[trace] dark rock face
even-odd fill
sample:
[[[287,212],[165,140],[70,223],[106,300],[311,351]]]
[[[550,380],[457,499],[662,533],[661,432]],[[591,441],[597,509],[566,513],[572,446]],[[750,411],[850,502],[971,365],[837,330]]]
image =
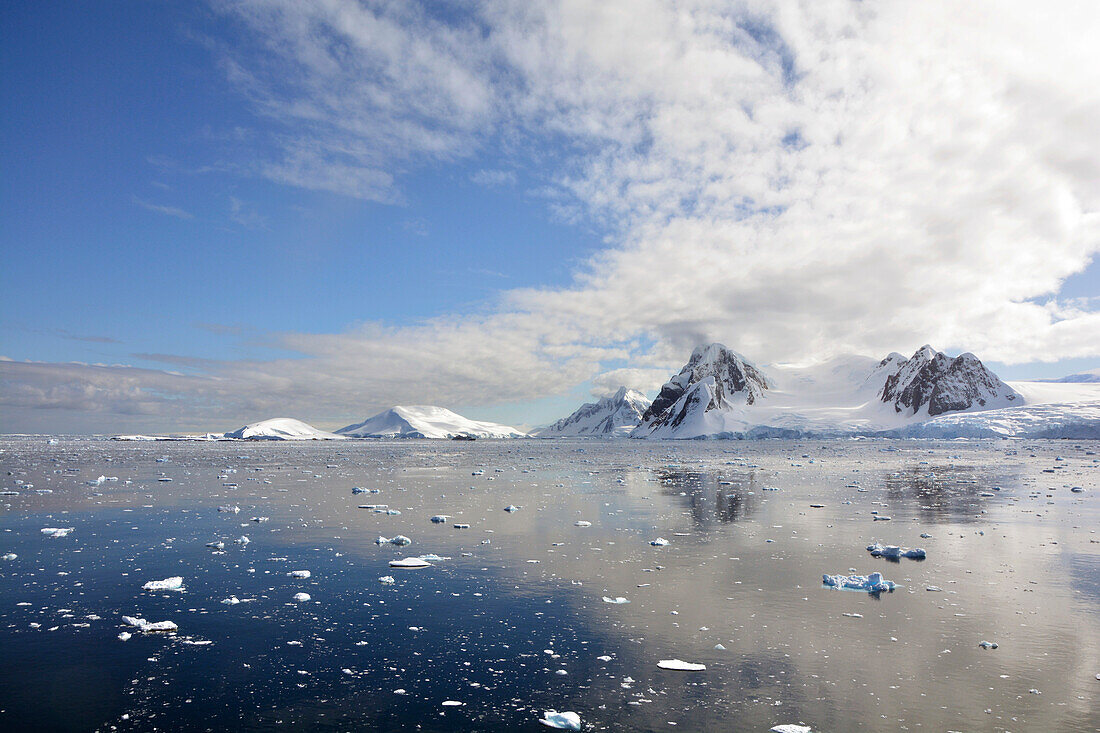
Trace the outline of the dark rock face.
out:
[[[705,411],[726,406],[734,394],[744,394],[745,404],[753,404],[769,387],[766,377],[755,367],[721,344],[711,344],[694,350],[688,362],[681,371],[662,387],[657,397],[642,417],[642,426],[651,428],[666,424],[677,427],[691,414],[700,409]],[[695,385],[713,377],[713,388],[711,392]],[[690,392],[689,396],[677,407],[683,397]],[[705,398],[708,404],[702,404]]]
[[[953,359],[926,345],[898,367],[896,372],[887,377],[880,396],[883,402],[893,404],[896,412],[908,411],[914,415],[926,406],[930,417],[950,412],[965,410],[975,407],[1003,407],[1022,403],[1022,397],[985,367],[973,354],[965,353]]]

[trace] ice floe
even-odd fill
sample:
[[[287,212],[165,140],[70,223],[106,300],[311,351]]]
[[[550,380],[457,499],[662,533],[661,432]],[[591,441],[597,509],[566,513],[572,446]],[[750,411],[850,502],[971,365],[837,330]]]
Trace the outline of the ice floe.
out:
[[[677,671],[702,671],[706,669],[706,665],[699,663],[692,663],[677,659],[667,659],[658,661],[657,666],[662,669]]]
[[[890,559],[898,559],[902,557],[912,559],[925,559],[927,555],[926,550],[922,548],[915,548],[909,549],[894,545],[883,545],[877,542],[867,546],[867,549],[872,556],[883,557]]]
[[[881,573],[874,572],[866,576],[860,575],[845,575],[841,574],[835,575],[823,574],[823,581],[824,585],[835,589],[864,591],[872,593],[884,592],[891,592],[897,587],[895,583],[885,579]]]
[[[41,529],[41,533],[47,536],[57,538],[62,538],[67,536],[73,532],[75,528],[52,528],[49,527]]]
[[[142,589],[148,591],[184,591],[183,581],[183,577],[179,576],[174,576],[161,580],[149,581],[144,584]]]
[[[577,731],[581,730],[581,718],[576,712],[559,712],[551,710],[544,712],[542,718],[538,721],[545,726],[556,729]]]

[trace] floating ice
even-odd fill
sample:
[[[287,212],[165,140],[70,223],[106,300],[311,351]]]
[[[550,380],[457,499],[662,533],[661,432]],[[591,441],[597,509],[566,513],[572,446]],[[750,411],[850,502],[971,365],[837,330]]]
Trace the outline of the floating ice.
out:
[[[574,526],[581,527],[589,527],[593,524],[589,521],[583,520],[579,520],[574,523]]]
[[[669,541],[661,537],[659,537],[650,541],[649,544],[653,546],[667,546],[669,543]]]
[[[511,513],[519,510],[519,507],[511,504],[504,508],[504,511]]]
[[[390,543],[397,546],[406,546],[412,543],[412,540],[406,536],[402,535],[398,535],[390,539]]]
[[[997,643],[984,640],[979,643],[979,646],[985,649],[997,649],[999,645]]]
[[[225,605],[237,605],[242,602],[235,596],[231,596],[222,600],[221,603]]]
[[[216,549],[224,549],[224,542],[217,541],[217,542],[206,543],[206,547]]]
[[[439,562],[444,561],[450,559],[450,558],[438,555],[439,554],[430,553],[428,554],[420,555],[418,559],[428,562]]]
[[[873,515],[873,521],[891,521],[892,517],[884,515]]]
[[[603,596],[602,598],[603,602],[611,604],[627,604],[631,602],[625,597],[613,597]]]
[[[233,541],[236,543],[243,546],[248,544],[252,541],[246,536],[242,536]]]
[[[665,660],[660,660],[656,665],[662,669],[678,671],[701,671],[706,669],[706,664],[692,663],[677,659],[669,659]]]
[[[178,626],[173,621],[150,622],[143,618],[127,616],[123,616],[122,619],[124,623],[137,628],[144,633],[167,632],[174,632],[178,630]]]
[[[466,523],[457,523],[452,526],[457,529],[469,529],[470,525]]]
[[[812,733],[812,729],[808,726],[793,724],[780,724],[769,729],[770,733]]]
[[[390,542],[389,538],[380,535],[375,539],[375,544],[379,545],[379,546],[387,544]]]
[[[411,557],[398,560],[393,560],[389,562],[389,567],[412,569],[430,567],[430,563],[420,558]]]
[[[149,581],[144,584],[142,589],[148,591],[184,591],[182,576],[174,576],[158,581]]]
[[[119,633],[117,638],[122,641],[127,641],[132,637],[132,633],[123,631]]]
[[[456,707],[465,705],[465,703],[460,701],[450,700],[446,700],[441,703],[442,706],[449,707]]]
[[[430,518],[430,522],[439,524],[446,523],[449,519],[449,515],[435,515]]]
[[[311,577],[311,572],[308,570],[294,570],[287,573],[287,576],[302,579],[307,579]]]
[[[74,531],[74,528],[41,528],[41,533],[47,536],[57,538],[65,537]]]
[[[386,585],[391,585],[395,583],[395,580],[393,576],[387,576],[382,576],[378,579],[381,584]]]
[[[17,554],[13,553],[7,553],[0,558],[5,561],[12,561],[18,558]]]
[[[874,593],[886,591],[891,592],[896,588],[896,584],[883,578],[882,573],[874,572],[869,575],[833,575],[823,574],[823,584],[835,589],[858,590]]]
[[[925,559],[927,552],[922,548],[907,549],[900,546],[888,545],[883,545],[879,543],[874,543],[866,547],[872,556],[879,556],[894,559],[898,559],[902,557],[913,559]]]
[[[301,603],[307,602],[311,600],[311,597],[308,593],[300,592],[293,595],[293,601]]]
[[[543,712],[543,717],[538,721],[549,728],[577,731],[581,730],[581,720],[579,715],[574,712],[559,712],[551,710]]]
[[[240,507],[235,505],[223,505],[218,507],[218,512],[227,513],[231,513],[236,514],[241,511]]]

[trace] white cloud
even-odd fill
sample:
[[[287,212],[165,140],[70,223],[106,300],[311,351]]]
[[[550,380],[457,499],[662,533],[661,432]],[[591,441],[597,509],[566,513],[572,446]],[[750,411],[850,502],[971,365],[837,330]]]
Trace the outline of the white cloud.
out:
[[[628,359],[631,371],[611,372],[642,387],[682,362],[693,343],[716,338],[760,362],[797,360],[849,351],[878,355],[928,342],[1008,363],[1100,355],[1100,316],[1089,301],[1057,302],[1059,286],[1100,252],[1100,69],[1100,6],[1093,2],[981,2],[718,1],[492,2],[461,8],[410,3],[286,2],[221,5],[251,42],[225,58],[232,79],[283,131],[261,173],[286,183],[386,202],[401,201],[401,175],[414,168],[470,156],[497,145],[541,175],[555,212],[609,226],[608,248],[578,269],[571,288],[506,290],[493,310],[396,329],[371,324],[342,334],[280,336],[302,359],[216,365],[209,373],[259,412],[281,406],[305,418],[405,401],[496,405],[558,393],[599,373],[601,362]],[[549,140],[569,153],[550,167],[538,151]]]

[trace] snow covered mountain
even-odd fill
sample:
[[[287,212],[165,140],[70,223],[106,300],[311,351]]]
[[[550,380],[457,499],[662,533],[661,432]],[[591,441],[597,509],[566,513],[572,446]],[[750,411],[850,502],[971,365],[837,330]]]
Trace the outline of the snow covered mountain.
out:
[[[881,361],[861,356],[843,356],[805,365],[775,364],[761,370],[719,344],[696,349],[686,367],[665,385],[631,437],[681,439],[710,438],[890,436],[939,437],[1002,436],[1007,437],[1100,437],[1100,384],[1017,382],[1005,384],[971,353],[952,358],[925,346],[908,359],[894,352]]]
[[[549,426],[533,433],[539,437],[582,436],[613,437],[627,437],[630,433],[642,420],[642,416],[650,406],[650,402],[642,393],[621,387],[614,395],[601,398],[598,402],[584,404],[573,413]]]
[[[347,426],[336,431],[340,436],[355,437],[392,438],[396,437],[446,439],[457,437],[495,438],[515,438],[526,437],[525,433],[511,427],[494,423],[470,420],[447,409],[435,406],[396,406],[369,418],[363,422]]]
[[[946,413],[975,409],[993,409],[1023,404],[1021,395],[1003,382],[983,365],[977,357],[970,353],[965,353],[953,359],[925,344],[911,358],[897,365],[895,370],[886,377],[880,396],[884,403],[892,404],[896,412],[933,417]],[[880,368],[893,368],[901,357],[895,352],[882,361]]]
[[[343,436],[320,430],[301,421],[290,418],[276,418],[246,425],[235,431],[225,433],[224,437],[230,439],[266,440],[321,440],[342,439]]]
[[[707,431],[724,432],[724,413],[736,412],[759,401],[769,388],[768,381],[762,372],[738,354],[718,343],[696,348],[684,368],[663,386],[657,397],[643,415],[641,424],[631,433],[631,437],[694,437],[709,434]]]
[[[1100,383],[1100,369],[1095,369],[1073,374],[1061,378],[1037,380],[1036,381],[1055,383]]]

